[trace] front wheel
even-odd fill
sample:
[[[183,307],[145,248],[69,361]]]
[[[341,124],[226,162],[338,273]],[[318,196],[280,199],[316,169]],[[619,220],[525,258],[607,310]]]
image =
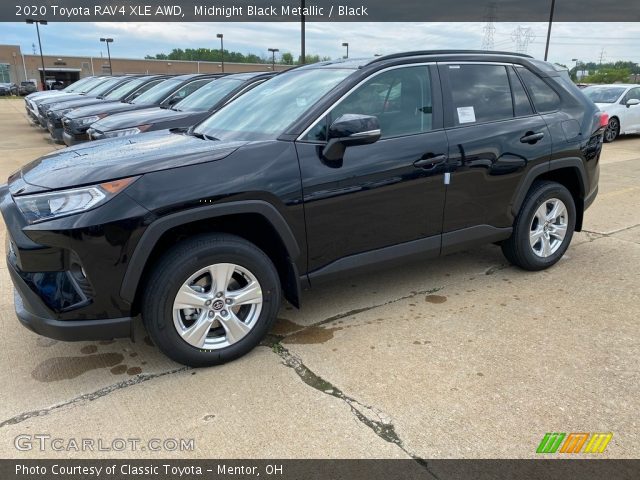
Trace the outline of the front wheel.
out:
[[[576,213],[575,202],[570,192],[560,183],[544,181],[535,183],[527,196],[515,221],[512,236],[502,244],[503,253],[510,262],[524,269],[533,271],[545,269],[555,264],[565,253],[571,241],[575,226]]]
[[[165,354],[176,361],[189,366],[200,367],[224,363],[244,355],[257,345],[267,332],[277,316],[280,305],[280,283],[276,268],[263,251],[241,238],[224,234],[198,236],[179,244],[165,254],[153,270],[145,288],[142,313],[145,325],[152,339]]]
[[[609,121],[606,129],[604,133],[604,142],[609,143],[614,141],[618,137],[620,130],[620,125],[619,121],[616,117],[612,117]]]

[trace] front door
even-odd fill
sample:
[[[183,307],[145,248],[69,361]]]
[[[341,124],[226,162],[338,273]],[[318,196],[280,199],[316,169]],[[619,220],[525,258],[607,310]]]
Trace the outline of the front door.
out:
[[[439,247],[445,191],[442,162],[446,159],[447,139],[442,127],[439,82],[432,80],[436,70],[426,65],[391,68],[375,74],[357,87],[331,109],[296,145],[300,163],[308,243],[308,271],[312,273],[352,255],[348,266],[357,266],[359,254],[433,236],[433,248],[439,252]],[[381,139],[374,144],[348,147],[341,162],[326,161],[322,156],[328,126],[343,114],[376,115],[381,127]]]

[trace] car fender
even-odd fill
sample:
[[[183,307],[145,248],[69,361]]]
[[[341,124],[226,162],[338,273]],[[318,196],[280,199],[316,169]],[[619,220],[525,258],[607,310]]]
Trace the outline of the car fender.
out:
[[[156,220],[147,227],[135,248],[125,274],[120,292],[121,297],[130,303],[134,301],[135,295],[150,253],[165,232],[175,227],[196,221],[237,214],[249,213],[261,215],[270,223],[280,237],[290,259],[294,271],[297,272],[295,261],[300,255],[301,251],[297,241],[290,227],[279,211],[270,203],[260,200],[242,200],[210,205],[171,214]],[[299,281],[296,290],[300,291]]]

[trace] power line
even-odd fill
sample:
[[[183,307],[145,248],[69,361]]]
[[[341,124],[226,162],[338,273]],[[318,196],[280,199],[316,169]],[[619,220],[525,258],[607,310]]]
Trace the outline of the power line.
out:
[[[496,20],[496,6],[495,2],[491,2],[487,7],[485,17],[486,23],[483,29],[484,34],[481,49],[484,50],[494,50],[494,36],[496,29],[494,23]]]
[[[512,33],[512,39],[516,44],[516,53],[526,54],[527,52],[529,43],[534,40],[536,36],[531,27],[526,27],[518,26]]]

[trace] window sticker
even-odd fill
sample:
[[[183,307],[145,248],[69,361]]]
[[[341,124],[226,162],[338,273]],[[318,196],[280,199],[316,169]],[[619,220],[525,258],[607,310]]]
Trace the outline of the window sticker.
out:
[[[458,121],[461,124],[468,123],[472,123],[476,122],[475,111],[473,106],[467,107],[457,107]]]

